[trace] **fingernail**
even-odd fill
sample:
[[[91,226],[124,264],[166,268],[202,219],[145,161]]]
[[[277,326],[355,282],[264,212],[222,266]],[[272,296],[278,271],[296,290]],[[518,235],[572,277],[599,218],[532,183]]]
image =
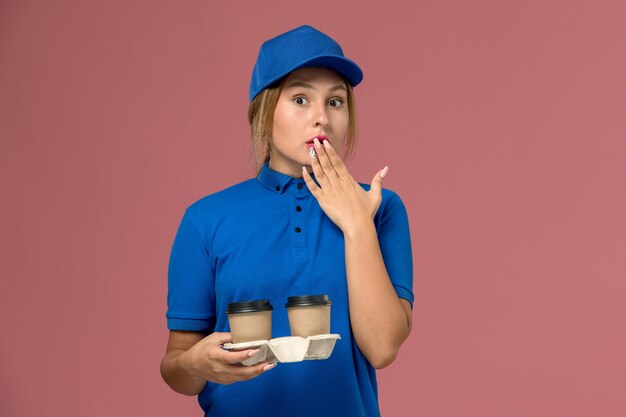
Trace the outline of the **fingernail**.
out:
[[[315,138],[314,139],[314,143],[316,148],[320,148],[321,146],[319,139]]]
[[[380,174],[381,178],[385,178],[386,175],[388,171],[388,167],[386,166],[381,172]]]
[[[270,364],[269,364],[264,367],[263,366],[263,370],[264,372],[269,370],[275,367],[277,365],[274,363]]]
[[[248,353],[249,358],[250,357],[256,354],[260,351],[260,349],[256,349],[251,351]]]
[[[324,140],[323,143],[323,145],[327,148],[331,148],[331,145],[329,141],[328,140]]]

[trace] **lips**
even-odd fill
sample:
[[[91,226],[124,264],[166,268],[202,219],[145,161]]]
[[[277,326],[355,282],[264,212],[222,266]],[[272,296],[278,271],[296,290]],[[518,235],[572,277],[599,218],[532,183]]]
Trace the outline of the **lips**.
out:
[[[328,141],[328,138],[324,136],[315,136],[306,142],[306,144],[312,144],[314,143],[314,139],[316,138],[321,142],[325,141],[324,140]]]

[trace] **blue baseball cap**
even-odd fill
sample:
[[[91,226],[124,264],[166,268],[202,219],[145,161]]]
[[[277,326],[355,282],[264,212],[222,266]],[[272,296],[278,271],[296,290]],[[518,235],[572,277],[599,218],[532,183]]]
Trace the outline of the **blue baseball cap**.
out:
[[[339,44],[327,35],[308,25],[303,25],[268,40],[263,43],[259,52],[253,71],[249,91],[250,103],[264,89],[291,72],[300,68],[313,66],[330,68],[336,71],[347,79],[351,86],[355,86],[360,83],[363,77],[362,71],[356,63],[345,57]]]

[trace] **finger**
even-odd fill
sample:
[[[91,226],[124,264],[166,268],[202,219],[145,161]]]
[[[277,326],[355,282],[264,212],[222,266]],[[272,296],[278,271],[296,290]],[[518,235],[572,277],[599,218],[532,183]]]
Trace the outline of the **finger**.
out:
[[[328,140],[323,142],[326,153],[334,168],[337,174],[340,179],[353,179],[346,166]]]
[[[230,351],[219,348],[219,352],[216,352],[215,358],[219,361],[225,364],[233,364],[241,362],[249,358],[259,352],[259,349],[248,349],[240,351]]]
[[[255,367],[256,368],[253,373],[254,377],[255,376],[268,371],[276,367],[278,363],[272,362],[273,363],[265,362]]]
[[[269,362],[265,361],[267,362],[263,362],[250,366],[234,366],[230,368],[233,373],[238,376],[250,377],[255,376],[268,370],[278,365],[274,362]]]
[[[319,154],[317,151],[316,154],[317,156],[310,155],[311,166],[316,180],[321,188],[329,187],[330,185],[322,167],[319,161]]]
[[[381,195],[382,191],[382,185],[383,179],[387,172],[388,172],[388,168],[387,165],[384,169],[376,173],[376,174],[372,180],[371,185],[370,192],[373,192],[378,195]]]
[[[315,137],[314,141],[319,162],[323,169],[325,175],[329,180],[330,182],[334,181],[339,177],[331,161],[330,160],[325,148],[321,144],[319,140]]]
[[[255,377],[274,368],[277,363],[263,362],[252,366],[230,365],[226,367],[225,372],[229,373],[233,377],[238,380],[247,380]]]
[[[308,171],[305,167],[302,167],[303,174],[303,178],[307,186],[311,192],[311,193],[315,195],[320,189],[313,179]]]

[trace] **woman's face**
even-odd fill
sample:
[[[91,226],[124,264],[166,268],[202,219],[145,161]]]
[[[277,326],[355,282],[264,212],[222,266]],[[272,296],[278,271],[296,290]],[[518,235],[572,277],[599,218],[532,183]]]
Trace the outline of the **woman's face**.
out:
[[[302,178],[302,167],[305,166],[311,172],[308,141],[317,136],[325,136],[338,153],[341,152],[349,121],[346,86],[344,80],[334,71],[326,68],[308,67],[291,72],[288,76],[284,84],[274,112],[272,138],[270,142],[270,156],[269,167],[276,171],[298,178]]]

